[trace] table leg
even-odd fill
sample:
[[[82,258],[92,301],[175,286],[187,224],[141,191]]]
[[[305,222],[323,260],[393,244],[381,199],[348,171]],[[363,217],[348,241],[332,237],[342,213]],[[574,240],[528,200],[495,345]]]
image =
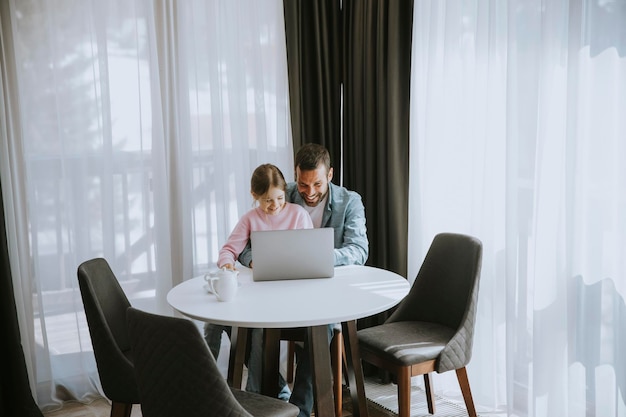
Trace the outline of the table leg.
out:
[[[315,402],[314,410],[317,417],[335,416],[334,400],[329,345],[327,325],[308,327],[308,339],[312,373],[313,391]]]
[[[314,410],[316,417],[335,417],[334,401],[328,334],[327,325],[308,327],[307,332],[312,375],[313,391],[315,402]],[[278,394],[278,381],[281,329],[265,329],[264,342],[264,356],[261,394],[276,398]]]
[[[227,379],[230,386],[238,389],[242,389],[243,369],[245,362],[245,352],[246,352],[249,329],[242,327],[232,327],[230,340],[231,344],[228,371],[228,377]]]
[[[367,402],[364,387],[364,380],[360,354],[357,335],[356,321],[343,322],[342,327],[347,365],[346,363],[348,385],[350,388],[350,394],[352,402],[352,415],[356,417],[368,417]]]
[[[280,339],[281,329],[264,329],[264,344],[263,353],[264,357],[262,369],[262,382],[261,393],[276,399],[279,392],[279,383],[278,385],[279,375],[280,347]]]

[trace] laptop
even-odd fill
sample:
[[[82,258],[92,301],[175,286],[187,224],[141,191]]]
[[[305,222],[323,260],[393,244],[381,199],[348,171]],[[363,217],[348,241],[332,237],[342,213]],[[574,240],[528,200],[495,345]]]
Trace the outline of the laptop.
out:
[[[304,229],[265,231],[252,231],[250,236],[251,242],[253,267],[252,271],[253,281],[265,281],[314,278],[329,278],[334,276],[334,228],[318,228],[316,229]]]

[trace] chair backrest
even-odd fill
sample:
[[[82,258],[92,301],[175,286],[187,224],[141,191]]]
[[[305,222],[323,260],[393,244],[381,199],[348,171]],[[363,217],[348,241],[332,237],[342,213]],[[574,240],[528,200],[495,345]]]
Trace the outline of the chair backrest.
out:
[[[117,279],[105,259],[97,258],[82,262],[77,271],[80,290],[100,379],[105,395],[112,401],[128,403],[139,403],[139,395],[134,373],[126,320],[126,310],[130,304]]]
[[[252,417],[235,398],[220,372],[214,359],[195,324],[187,319],[163,316],[149,313],[130,307],[127,312],[130,338],[135,360],[135,371],[140,390],[142,417]]]
[[[482,260],[482,243],[477,238],[467,235],[451,233],[442,233],[435,236],[409,293],[386,322],[405,321],[420,321],[441,324],[457,331],[440,356],[438,372],[442,372],[466,365],[471,357],[476,309]]]

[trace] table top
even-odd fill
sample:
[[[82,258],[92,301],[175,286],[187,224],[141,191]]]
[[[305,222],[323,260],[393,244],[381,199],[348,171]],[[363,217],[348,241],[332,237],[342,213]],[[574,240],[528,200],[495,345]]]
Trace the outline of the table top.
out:
[[[408,293],[410,285],[406,279],[395,273],[382,269],[366,266],[336,266],[334,278],[326,278],[253,282],[251,269],[240,267],[239,281],[240,285],[236,298],[227,302],[219,302],[214,295],[205,289],[206,282],[202,275],[183,282],[170,290],[167,295],[167,301],[176,310],[188,317],[217,324],[256,328],[281,328],[314,326],[355,320],[382,312],[398,304]]]

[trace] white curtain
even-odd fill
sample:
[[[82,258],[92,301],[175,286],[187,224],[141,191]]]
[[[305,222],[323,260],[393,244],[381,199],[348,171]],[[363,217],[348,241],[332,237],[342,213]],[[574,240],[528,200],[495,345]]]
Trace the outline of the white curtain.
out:
[[[626,416],[626,181],[626,2],[613,0],[415,1],[411,115],[411,198],[410,253],[421,254],[411,258],[410,275],[414,277],[434,234],[446,230],[476,235],[485,245],[473,360],[467,368],[476,403],[505,410],[512,416]],[[459,387],[453,376],[435,378],[436,386],[447,395],[456,395]]]
[[[218,250],[239,217],[253,205],[249,192],[250,173],[259,163],[272,162],[281,168],[289,181],[293,177],[282,1],[236,1],[62,0],[10,0],[0,5],[2,43],[0,96],[3,127],[0,131],[0,162],[11,262],[23,344],[37,403],[46,410],[68,399],[89,400],[101,392],[76,277],[76,268],[84,259],[106,257],[133,305],[154,312],[172,313],[165,301],[166,291],[177,283],[214,267]]]

